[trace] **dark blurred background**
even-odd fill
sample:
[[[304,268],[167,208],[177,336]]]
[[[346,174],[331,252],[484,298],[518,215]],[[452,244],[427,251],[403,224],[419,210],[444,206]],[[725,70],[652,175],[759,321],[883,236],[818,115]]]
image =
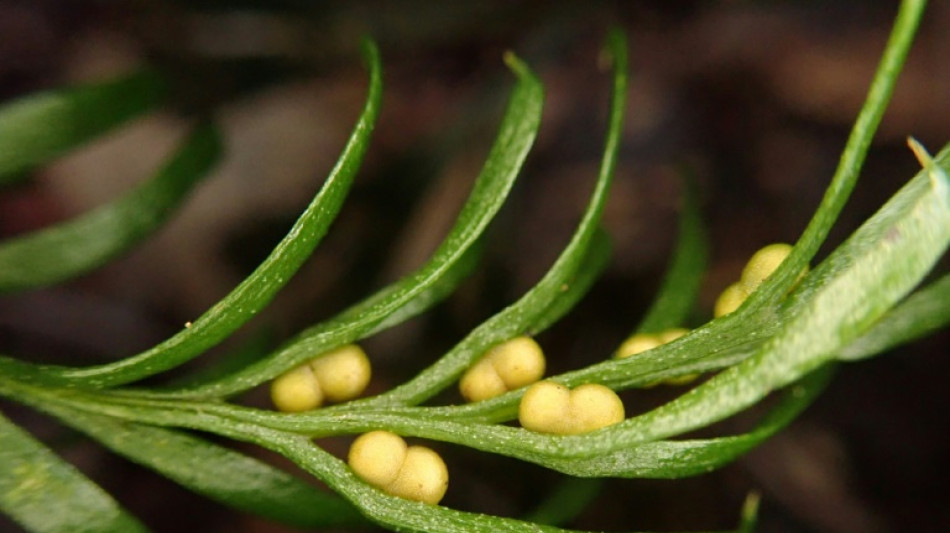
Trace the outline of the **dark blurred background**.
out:
[[[101,80],[148,65],[168,75],[174,91],[170,105],[32,174],[30,180],[0,192],[0,236],[7,237],[52,224],[107,201],[149,175],[198,117],[213,115],[224,131],[228,155],[167,228],[132,253],[100,271],[59,287],[0,298],[0,351],[27,359],[81,365],[105,362],[148,348],[209,307],[255,267],[293,222],[331,168],[364,101],[366,76],[357,51],[362,34],[376,38],[383,54],[386,85],[382,115],[365,163],[344,209],[320,248],[282,294],[239,335],[192,366],[199,366],[250,342],[273,345],[422,264],[447,230],[484,159],[513,81],[500,59],[505,50],[514,50],[538,72],[548,90],[541,132],[517,186],[492,227],[482,267],[437,309],[364,343],[375,363],[373,391],[385,390],[418,371],[539,279],[568,238],[586,202],[599,163],[610,78],[597,66],[602,39],[611,24],[625,27],[630,41],[632,75],[622,156],[605,222],[613,239],[614,257],[602,279],[574,312],[539,338],[556,373],[602,360],[631,331],[649,304],[673,248],[681,187],[674,169],[685,164],[696,174],[712,245],[711,263],[691,327],[709,319],[713,301],[757,248],[774,241],[795,242],[821,197],[866,91],[896,11],[896,3],[849,0],[798,2],[599,2],[308,2],[300,0],[80,2],[41,0],[30,2],[0,1],[0,102],[64,84]],[[950,531],[950,507],[944,490],[950,446],[950,398],[945,391],[948,337],[945,332],[868,361],[844,366],[824,395],[793,426],[739,462],[712,474],[680,481],[608,480],[594,503],[568,526],[583,529],[676,531],[733,528],[744,496],[753,489],[763,493],[760,532]],[[920,168],[903,142],[910,133],[936,152],[950,139],[950,3],[933,1],[851,201],[820,258],[852,231]],[[4,402],[3,409],[78,466],[156,531],[280,532],[293,530],[227,510],[119,458],[39,416]],[[520,517],[535,507],[561,476],[517,461],[435,443],[450,464],[452,483],[444,504],[460,509]],[[624,394],[629,414],[641,412],[676,393],[670,387]],[[240,401],[266,407],[266,391],[258,389]],[[747,419],[723,423],[726,432],[748,427]],[[344,455],[346,440],[324,443]],[[249,446],[246,452],[286,464]],[[18,529],[0,517],[0,531]]]

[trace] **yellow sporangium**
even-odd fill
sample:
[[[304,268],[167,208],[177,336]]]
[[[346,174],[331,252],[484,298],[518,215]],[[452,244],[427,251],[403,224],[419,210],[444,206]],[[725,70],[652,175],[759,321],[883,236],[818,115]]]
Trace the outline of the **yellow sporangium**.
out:
[[[793,250],[793,246],[785,243],[775,243],[766,246],[757,251],[750,259],[744,267],[739,281],[726,288],[717,300],[714,306],[714,317],[718,318],[733,312],[770,276],[775,272]],[[807,264],[800,274],[799,278],[805,275],[808,271]]]
[[[757,251],[750,259],[747,263],[742,272],[739,283],[746,294],[750,294],[756,290],[770,275],[774,273],[781,264],[786,259],[793,249],[791,245],[784,243],[774,243],[766,246]]]
[[[326,401],[339,402],[350,400],[360,395],[365,389],[371,377],[371,365],[365,353],[358,345],[352,344],[335,349],[276,378],[271,384],[271,397],[274,404],[281,412],[299,412],[317,408]]]
[[[459,383],[460,394],[470,402],[475,402],[491,398],[538,381],[543,376],[546,363],[542,349],[531,337],[520,336],[493,347],[474,365],[465,373]]]
[[[690,330],[683,328],[671,328],[655,334],[639,333],[635,334],[630,337],[618,348],[614,354],[614,358],[621,359],[629,357],[649,350],[677,339],[687,334]],[[648,387],[663,383],[671,385],[680,385],[687,384],[695,380],[699,374],[688,374],[646,385]]]
[[[534,431],[565,435],[582,434],[621,422],[625,415],[623,404],[620,399],[611,389],[599,384],[587,384],[579,386],[572,390],[562,385],[547,381],[541,381],[528,388],[523,397],[519,406],[519,421],[524,428]]]
[[[737,282],[727,287],[716,300],[713,313],[715,318],[721,317],[731,313],[738,309],[741,305],[748,297],[748,293],[742,288],[741,284]]]
[[[443,498],[448,486],[448,471],[444,462],[438,454],[429,448],[418,446],[408,446],[401,437],[391,432],[376,430],[362,435],[354,441],[349,450],[348,463],[357,475],[368,483],[392,495],[429,504],[436,504]]]

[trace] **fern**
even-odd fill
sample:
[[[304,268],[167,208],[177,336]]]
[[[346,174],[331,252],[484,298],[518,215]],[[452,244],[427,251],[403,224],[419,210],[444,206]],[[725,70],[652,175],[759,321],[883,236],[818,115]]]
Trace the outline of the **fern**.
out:
[[[230,336],[269,303],[317,246],[341,207],[370,143],[382,96],[381,62],[375,45],[367,40],[363,48],[370,75],[366,103],[335,168],[293,227],[255,271],[212,308],[169,339],[137,355],[111,363],[83,368],[39,364],[0,356],[0,395],[55,417],[115,452],[211,499],[249,513],[303,528],[364,527],[370,522],[400,531],[553,531],[594,497],[598,477],[676,478],[700,474],[728,464],[788,425],[822,392],[838,362],[866,358],[944,327],[950,319],[947,276],[918,289],[950,242],[950,147],[932,159],[922,154],[922,170],[838,248],[800,280],[799,273],[816,256],[855,184],[871,139],[885,109],[923,12],[924,1],[904,0],[868,96],[822,202],[787,260],[736,312],[711,321],[680,338],[637,357],[609,360],[548,378],[569,386],[598,382],[619,391],[695,373],[710,373],[714,376],[663,405],[603,429],[576,436],[547,435],[512,426],[524,388],[469,405],[422,405],[452,385],[489,348],[512,337],[545,331],[581,299],[608,262],[609,245],[599,224],[617,162],[628,79],[626,41],[619,31],[610,32],[607,46],[613,65],[612,92],[602,162],[588,204],[570,241],[542,279],[519,299],[478,326],[441,357],[405,383],[375,396],[299,414],[283,414],[227,401],[324,352],[398,325],[447,297],[478,262],[481,238],[513,186],[539,130],[543,99],[543,86],[526,64],[510,53],[505,59],[516,80],[494,144],[456,223],[425,265],[333,317],[304,330],[267,355],[234,370],[209,373],[154,387],[140,382],[184,364]],[[380,430],[459,445],[532,463],[572,476],[526,520],[470,513],[393,497],[365,483],[342,461],[313,442],[315,438]],[[158,228],[215,161],[221,145],[213,125],[201,125],[153,179],[119,200],[70,222],[0,244],[0,291],[9,292],[47,285],[83,274],[135,245]],[[0,417],[0,509],[32,532],[139,531],[145,528],[106,493],[11,421]],[[149,108],[158,98],[160,83],[147,74],[122,81],[31,96],[0,109],[0,178],[8,180]],[[654,332],[681,324],[693,308],[705,262],[707,244],[692,189],[688,186],[679,225],[680,241],[659,294],[636,331]],[[778,390],[782,399],[747,433],[699,439],[676,438],[741,412]],[[330,487],[335,494],[326,493],[278,469],[222,445],[217,436],[249,443],[280,453]],[[756,499],[751,498],[739,529],[753,529]],[[64,117],[105,116],[63,129]]]

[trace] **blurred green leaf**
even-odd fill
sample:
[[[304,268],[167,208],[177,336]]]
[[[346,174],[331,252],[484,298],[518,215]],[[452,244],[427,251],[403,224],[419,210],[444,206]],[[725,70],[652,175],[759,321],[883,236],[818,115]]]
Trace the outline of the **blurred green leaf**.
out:
[[[37,533],[122,533],[147,531],[136,519],[126,513],[110,496],[71,465],[62,460],[42,444],[0,414],[0,509],[30,531]]]
[[[570,477],[564,480],[557,485],[533,511],[524,518],[525,521],[548,525],[560,525],[575,519],[591,503],[601,494],[602,480],[598,479]]]
[[[578,290],[571,292],[570,286],[576,283],[575,276],[581,278],[576,288],[583,289],[593,281],[593,276],[600,270],[595,262],[605,260],[606,242],[597,230],[616,165],[623,120],[628,75],[626,41],[621,32],[615,31],[608,36],[608,44],[614,63],[613,88],[604,153],[598,177],[586,211],[569,243],[543,278],[517,301],[481,324],[434,364],[419,373],[409,381],[379,396],[339,407],[345,409],[362,405],[404,404],[413,405],[424,401],[450,385],[478,358],[493,345],[528,332],[537,332],[573,304],[580,295]],[[578,276],[578,269],[582,266],[593,267],[588,271]]]
[[[265,518],[302,528],[316,528],[366,526],[367,522],[354,507],[332,494],[306,483],[300,479],[250,457],[183,432],[125,422],[61,407],[45,406],[45,410],[56,416],[64,423],[88,435],[116,453],[157,472],[192,491],[229,506]]]
[[[175,367],[199,355],[228,336],[261,310],[285,284],[309,256],[325,234],[339,210],[368,147],[369,139],[379,113],[382,87],[380,59],[375,45],[365,40],[364,50],[370,70],[370,83],[366,104],[341,156],[324,185],[285,237],[257,269],[224,298],[173,337],[140,354],[113,363],[83,368],[74,368],[48,365],[40,367],[23,364],[15,360],[2,360],[0,364],[25,379],[95,388],[103,388],[132,382]]]
[[[659,291],[653,303],[636,329],[640,333],[657,333],[667,329],[683,326],[694,306],[707,264],[708,244],[699,209],[695,182],[686,170],[681,171],[683,188],[681,212],[679,220],[677,245]]]
[[[480,411],[485,405],[435,408],[400,408],[390,405],[354,410],[350,416],[337,416],[332,409],[288,417],[229,406],[202,406],[202,413],[315,435],[349,433],[384,428],[403,434],[447,441],[543,464],[548,460],[587,459],[678,434],[721,420],[827,363],[846,346],[872,328],[879,318],[917,284],[947,247],[950,237],[950,181],[942,170],[932,165],[912,180],[821,265],[810,273],[789,297],[782,319],[774,334],[757,345],[754,355],[727,369],[710,380],[657,409],[602,430],[579,436],[556,437],[493,424],[479,424],[472,421],[495,421],[513,416],[519,396],[518,390],[485,402],[493,411]],[[181,423],[180,415],[167,403],[149,418],[157,423]],[[148,404],[128,404],[115,410],[118,416],[144,416]],[[595,364],[598,373],[624,366],[625,360]],[[648,368],[666,369],[667,361],[651,358],[640,363]],[[189,404],[181,404],[184,411],[190,410]]]
[[[0,107],[0,184],[14,181],[20,173],[45,162],[102,134],[155,107],[163,98],[166,89],[159,76],[151,72],[142,72],[120,79],[102,83],[49,91],[28,96]]]
[[[205,177],[220,155],[221,147],[218,132],[209,124],[197,128],[156,175],[118,200],[62,224],[0,243],[0,292],[49,285],[80,275],[100,266],[133,246],[162,227],[173,211],[201,179]]]
[[[497,137],[480,174],[452,229],[426,265],[331,319],[305,330],[267,358],[223,379],[197,387],[164,393],[165,397],[199,397],[228,396],[260,384],[305,361],[338,346],[354,341],[379,330],[382,323],[393,324],[393,313],[404,318],[420,310],[417,298],[425,298],[427,303],[444,292],[437,287],[450,288],[469,267],[465,263],[474,259],[470,248],[477,244],[482,233],[503,203],[535,138],[539,126],[543,93],[540,83],[527,67],[511,56],[509,63],[518,80],[510,100]]]

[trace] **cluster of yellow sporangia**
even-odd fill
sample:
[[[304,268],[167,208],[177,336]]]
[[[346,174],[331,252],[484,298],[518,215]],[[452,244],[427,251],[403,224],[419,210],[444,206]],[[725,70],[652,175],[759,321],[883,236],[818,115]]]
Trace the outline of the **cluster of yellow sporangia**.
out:
[[[614,354],[614,358],[622,359],[647,351],[677,339],[687,334],[690,330],[683,328],[672,328],[655,334],[639,333],[633,335],[623,342]]]
[[[519,420],[524,428],[535,431],[557,434],[579,434],[617,423],[624,419],[624,407],[618,396],[609,388],[595,384],[581,385],[572,391],[563,385],[544,381],[538,382],[545,372],[545,359],[542,350],[534,340],[526,336],[520,336],[495,346],[483,355],[463,376],[459,383],[460,393],[469,401],[475,402],[488,399],[528,385],[519,407]]]
[[[430,449],[419,446],[408,446],[398,435],[385,431],[374,431],[358,437],[350,448],[348,461],[355,473],[369,483],[395,496],[432,504],[438,503],[446,491],[448,484],[448,471],[440,456]],[[370,363],[365,353],[358,345],[350,344],[326,353],[276,378],[271,385],[272,401],[279,410],[287,412],[301,412],[319,407],[324,401],[341,402],[355,398],[365,390],[371,375]]]
[[[714,316],[717,318],[733,312],[776,270],[792,251],[793,246],[783,243],[776,243],[764,247],[756,252],[750,259],[744,268],[739,281],[726,288],[716,301],[714,308]],[[803,276],[808,270],[807,265],[802,272]]]
[[[364,351],[358,345],[350,344],[324,354],[276,378],[271,385],[271,397],[274,404],[279,410],[286,412],[299,412],[314,409],[322,405],[324,401],[339,402],[350,400],[360,395],[365,389],[371,377],[370,363]]]
[[[465,399],[471,402],[482,401],[528,385],[537,381],[543,376],[546,363],[542,349],[531,337],[520,336],[493,347],[480,360],[467,370],[459,383],[460,392]]]
[[[589,432],[624,421],[625,413],[622,401],[611,389],[599,384],[583,384],[571,390],[566,386],[549,381],[540,381],[527,389],[520,403],[518,417],[522,427],[533,431],[564,435],[573,435]]]
[[[448,471],[445,464],[439,455],[431,449],[420,446],[408,446],[401,437],[391,432],[377,430],[362,435],[354,441],[349,450],[348,462],[353,471],[361,478],[370,484],[392,495],[429,504],[436,504],[443,498],[448,486]]]
[[[683,328],[672,328],[656,333],[638,333],[633,335],[623,342],[614,354],[614,358],[621,359],[629,357],[650,350],[659,346],[673,341],[687,334],[690,330]],[[689,383],[695,380],[699,376],[696,374],[689,374],[681,376],[675,377],[664,380],[661,383],[672,385],[680,385]]]

